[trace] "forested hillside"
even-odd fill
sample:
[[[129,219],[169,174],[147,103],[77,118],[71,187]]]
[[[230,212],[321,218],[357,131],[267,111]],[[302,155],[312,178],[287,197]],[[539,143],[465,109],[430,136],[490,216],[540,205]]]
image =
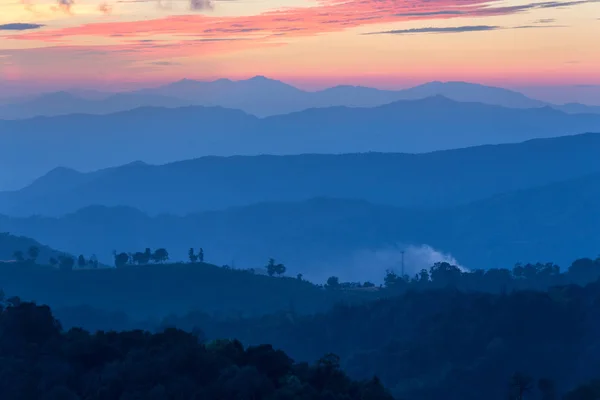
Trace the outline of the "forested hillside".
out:
[[[95,329],[121,329],[142,328],[157,332],[153,334],[138,331],[118,333],[102,331],[90,334],[75,328],[63,334],[47,308],[36,306],[14,298],[6,300],[0,314],[1,347],[7,379],[0,382],[0,394],[23,392],[35,397],[36,389],[56,394],[56,399],[107,399],[134,389],[151,399],[161,399],[172,391],[202,390],[204,398],[245,398],[243,392],[264,398],[280,390],[289,395],[278,398],[314,398],[320,390],[329,390],[331,400],[345,393],[344,399],[382,399],[388,396],[373,375],[378,376],[396,399],[414,400],[545,399],[593,400],[599,385],[592,380],[600,376],[600,282],[585,283],[600,277],[600,260],[583,259],[575,261],[566,273],[560,274],[554,265],[518,265],[511,271],[496,270],[465,273],[450,264],[438,264],[407,281],[390,272],[374,300],[340,304],[328,311],[304,315],[293,308],[260,316],[246,316],[227,313],[218,315],[197,311],[156,320],[139,321],[111,319],[108,313],[88,307],[64,309],[56,313],[67,328],[82,325]],[[108,286],[108,275],[94,275],[94,281],[102,283],[105,295],[126,303],[146,296],[147,281],[130,280],[124,272],[138,269],[132,265],[114,271],[98,269],[95,273],[120,274],[118,278],[136,289],[129,291],[130,300],[120,299],[114,285]],[[90,271],[53,271],[43,279],[50,288],[63,279],[64,288],[83,284],[82,291],[91,289],[83,277]],[[340,295],[339,300],[372,286],[348,284],[331,278],[320,291]],[[251,296],[269,299],[276,285],[289,292],[285,278],[263,277],[273,283],[268,287],[249,281]],[[212,294],[214,302],[227,301],[228,283],[207,282],[222,289]],[[155,295],[164,300],[174,295],[168,282],[160,281],[165,293]],[[282,353],[272,349],[281,349],[299,363],[319,360],[315,367],[293,363]],[[96,383],[97,373],[107,377],[102,386],[81,384],[89,379]],[[289,388],[293,374],[304,384],[295,389]],[[142,271],[158,283],[151,266]],[[197,276],[187,271],[188,280],[198,284]],[[53,364],[53,380],[47,381],[50,368],[46,362]],[[187,381],[203,370],[201,381]],[[342,371],[363,383],[350,382]],[[119,384],[111,378],[110,371],[120,376]],[[272,378],[269,383],[258,375],[263,373]],[[249,296],[237,300],[238,304],[250,301]],[[173,273],[177,266],[162,265]],[[316,292],[305,291],[305,296],[315,296]],[[239,338],[239,342],[218,338]],[[223,393],[234,388],[244,391]],[[38,357],[44,351],[44,364]],[[189,295],[188,288],[178,288]],[[56,370],[58,364],[67,369]]]
[[[197,335],[172,329],[156,334],[141,331],[88,333],[80,329],[63,331],[48,307],[2,298],[0,304],[0,352],[2,359],[0,366],[0,394],[3,399],[94,400],[133,399],[155,400],[176,399],[196,400],[223,399],[276,399],[393,400],[376,377],[360,382],[349,379],[339,367],[339,359],[327,353],[310,364],[296,363],[283,352],[266,345],[245,348],[236,340],[218,340],[202,344]]]
[[[318,198],[302,202],[265,203],[180,217],[171,215],[149,216],[137,210],[124,207],[90,207],[59,218],[36,217],[26,218],[0,217],[0,226],[15,233],[34,237],[54,247],[67,250],[73,254],[97,255],[101,262],[112,264],[112,250],[119,249],[167,248],[173,261],[186,261],[189,245],[202,246],[206,252],[206,260],[220,264],[235,264],[254,268],[262,266],[269,257],[284,260],[291,272],[304,274],[308,278],[322,281],[332,274],[347,280],[379,280],[387,268],[398,268],[401,262],[400,251],[406,250],[406,266],[413,273],[433,262],[426,255],[434,250],[451,255],[462,265],[470,269],[509,268],[516,262],[555,262],[565,269],[573,259],[597,254],[600,239],[600,174],[588,176],[535,188],[507,193],[465,205],[441,210],[406,209],[375,204],[358,200]]]
[[[60,252],[49,247],[41,244],[35,240],[28,237],[16,236],[2,231],[2,229],[8,227],[0,222],[0,262],[4,261],[5,262],[31,260],[43,260],[43,263],[47,263],[49,259],[54,258],[58,259],[61,255],[65,256],[65,253]]]

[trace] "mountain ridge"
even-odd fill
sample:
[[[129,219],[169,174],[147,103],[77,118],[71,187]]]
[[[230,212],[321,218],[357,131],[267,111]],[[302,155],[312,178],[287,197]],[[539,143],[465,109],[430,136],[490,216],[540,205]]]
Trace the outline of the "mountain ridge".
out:
[[[515,90],[460,81],[432,81],[409,88],[397,90],[381,89],[358,85],[339,85],[315,91],[305,91],[287,83],[262,76],[256,76],[249,79],[238,80],[222,79],[207,81],[184,79],[156,87],[104,95],[85,96],[85,91],[75,90],[43,94],[37,97],[0,105],[0,119],[21,119],[41,115],[61,115],[85,112],[102,115],[144,106],[181,107],[189,105],[222,106],[226,108],[238,108],[248,113],[262,117],[299,111],[315,107],[347,106],[374,107],[400,100],[412,100],[442,94],[456,101],[469,101],[514,108],[535,108],[547,105],[567,113],[600,113],[600,107],[576,103],[560,105],[533,99]]]
[[[202,246],[208,259],[215,263],[230,263],[232,259],[238,264],[249,267],[262,265],[269,256],[285,262],[291,274],[302,273],[309,279],[321,282],[333,274],[345,280],[380,280],[387,268],[396,268],[400,260],[400,250],[407,249],[407,269],[413,273],[431,262],[431,257],[452,259],[468,268],[485,268],[510,267],[515,262],[543,262],[552,261],[564,266],[574,259],[595,253],[600,236],[597,227],[600,222],[600,171],[566,180],[501,194],[462,205],[433,210],[380,205],[360,199],[324,197],[295,201],[266,202],[239,207],[190,214],[185,216],[167,215],[150,216],[133,207],[90,206],[59,218],[41,217],[15,218],[0,216],[0,223],[14,232],[35,237],[55,247],[64,248],[76,254],[95,253],[108,263],[114,248],[132,252],[137,249],[167,247],[174,260],[185,260],[189,246]]]
[[[18,191],[0,192],[0,213],[25,216],[35,213],[43,215],[61,215],[89,205],[132,206],[150,214],[173,213],[181,214],[239,206],[265,201],[294,201],[317,197],[361,198],[373,203],[409,207],[439,208],[463,204],[504,192],[532,187],[600,172],[597,156],[600,152],[600,132],[546,139],[537,139],[514,144],[489,145],[419,154],[388,153],[374,152],[332,155],[321,154],[202,157],[159,165],[148,165],[140,162],[84,173],[64,174],[68,179],[58,181],[42,177],[29,187]]]

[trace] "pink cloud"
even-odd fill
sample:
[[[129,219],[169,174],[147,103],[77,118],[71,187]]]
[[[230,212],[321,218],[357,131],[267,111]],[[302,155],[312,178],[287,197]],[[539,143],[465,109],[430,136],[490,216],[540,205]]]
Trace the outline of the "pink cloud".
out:
[[[198,14],[173,16],[158,19],[121,22],[102,22],[57,29],[45,28],[35,31],[6,36],[2,39],[42,41],[47,43],[48,47],[5,51],[0,50],[0,56],[8,55],[14,64],[21,66],[23,71],[34,71],[39,74],[41,68],[39,60],[44,60],[44,66],[50,63],[54,66],[47,69],[55,74],[73,70],[72,66],[74,62],[87,66],[81,71],[97,70],[108,63],[115,66],[112,71],[124,71],[140,68],[164,70],[165,63],[148,63],[176,58],[198,58],[220,53],[241,51],[256,48],[286,45],[286,38],[312,36],[375,24],[407,21],[445,19],[464,17],[480,17],[513,14],[539,8],[574,6],[583,1],[534,3],[515,6],[490,5],[489,0],[323,0],[315,7],[282,9],[249,16],[221,17]],[[93,40],[86,39],[84,44],[77,44],[73,39],[79,37],[109,38],[117,42],[112,45],[95,45]],[[210,0],[199,0],[198,5],[210,4]],[[73,0],[59,0],[59,3],[73,4]],[[156,40],[169,35],[173,40]],[[177,64],[170,64],[169,69],[177,69]]]
[[[525,7],[490,7],[487,0],[442,0],[433,2],[428,0],[352,0],[348,1],[332,0],[324,0],[319,6],[306,8],[291,8],[268,12],[251,16],[219,17],[195,15],[171,16],[159,19],[124,22],[97,23],[59,29],[48,29],[43,31],[13,36],[17,40],[66,41],[75,36],[122,37],[147,37],[155,35],[176,35],[184,37],[214,37],[223,38],[242,37],[260,40],[275,36],[310,36],[323,33],[334,32],[365,25],[415,20],[445,19],[468,16],[487,16],[520,12],[536,7],[532,5]]]

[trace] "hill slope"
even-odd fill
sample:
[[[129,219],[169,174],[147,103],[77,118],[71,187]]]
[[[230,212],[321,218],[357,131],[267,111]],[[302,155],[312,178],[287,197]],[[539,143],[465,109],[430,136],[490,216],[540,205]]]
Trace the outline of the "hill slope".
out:
[[[233,155],[327,153],[332,154],[375,151],[417,153],[487,144],[510,143],[536,138],[552,137],[600,130],[600,115],[586,114],[569,115],[549,108],[527,109],[513,109],[474,103],[458,103],[443,97],[433,97],[421,100],[401,101],[374,108],[353,108],[339,107],[312,109],[296,113],[259,119],[239,111],[221,108],[187,107],[174,109],[158,108],[144,108],[108,115],[75,115],[14,121],[0,121],[0,187],[26,182],[60,166],[86,171],[114,166],[139,160],[151,163],[164,163],[206,155]]]
[[[302,273],[309,279],[324,282],[330,275],[337,275],[344,280],[370,280],[380,282],[387,268],[399,268],[401,260],[400,250],[406,249],[406,269],[412,274],[436,261],[454,258],[466,268],[510,267],[516,262],[555,262],[565,267],[574,259],[597,254],[600,240],[600,173],[590,176],[498,196],[458,207],[434,211],[407,209],[375,205],[361,201],[330,199],[317,199],[296,203],[267,203],[215,212],[208,212],[181,217],[164,215],[152,218],[134,209],[122,208],[90,207],[61,218],[0,218],[0,224],[16,232],[36,237],[54,246],[85,254],[95,252],[102,261],[110,262],[112,250],[139,251],[147,247],[167,247],[174,259],[185,260],[189,247],[204,247],[207,260],[222,264],[232,264],[256,267],[264,265],[267,258],[273,257],[286,263],[291,274]]]
[[[332,155],[266,156],[221,158],[207,157],[157,166],[135,163],[87,174],[62,169],[54,170],[21,191],[0,193],[0,214],[27,216],[32,214],[61,215],[92,205],[129,206],[151,214],[166,213],[185,214],[264,202],[301,201],[316,197],[326,197],[363,199],[373,203],[422,208],[455,206],[506,192],[543,185],[600,171],[597,155],[600,154],[600,134],[580,135],[493,146],[486,146],[422,154],[386,154],[376,153]]]
[[[63,253],[41,244],[35,240],[28,237],[18,236],[0,232],[0,262],[5,261],[15,261],[14,253],[19,251],[23,253],[24,257],[28,257],[27,252],[32,247],[37,247],[39,251],[38,261],[39,260],[45,263],[52,257],[56,258]],[[0,225],[4,229],[8,226]]]

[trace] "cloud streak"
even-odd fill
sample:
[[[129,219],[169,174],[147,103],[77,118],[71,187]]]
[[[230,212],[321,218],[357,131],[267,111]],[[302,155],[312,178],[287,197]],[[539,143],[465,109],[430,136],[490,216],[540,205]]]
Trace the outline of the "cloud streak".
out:
[[[64,42],[78,36],[115,37],[150,37],[154,35],[167,35],[185,37],[216,37],[223,38],[243,36],[258,41],[265,41],[274,37],[290,37],[311,36],[374,24],[410,21],[444,19],[460,17],[480,17],[506,15],[542,8],[569,7],[594,2],[598,0],[580,0],[576,1],[531,3],[514,6],[493,6],[486,0],[441,0],[433,2],[426,0],[379,0],[375,1],[355,0],[323,0],[318,6],[312,7],[282,9],[249,16],[234,16],[180,15],[150,20],[96,23],[59,29],[34,32],[13,36],[15,39],[48,41],[53,42],[60,41]],[[488,25],[478,25],[473,27],[440,29],[431,27],[429,33],[439,33],[462,32],[476,30],[491,30]],[[212,0],[190,0],[190,8],[197,10],[206,10],[212,7]],[[426,33],[427,31],[400,30],[396,33]],[[58,0],[62,3],[72,5],[74,0]],[[120,0],[124,1],[141,1],[139,0]]]
[[[431,33],[456,33],[471,32],[490,31],[494,30],[501,29],[501,27],[495,26],[481,25],[476,26],[470,26],[448,27],[432,27],[418,28],[377,32],[366,33],[365,35],[392,34],[396,35],[399,34],[408,34]]]
[[[386,31],[366,33],[362,35],[377,35],[386,34],[397,35],[431,33],[441,34],[452,33],[483,32],[481,31],[492,31],[504,29],[527,29],[550,28],[561,28],[567,26],[561,25],[526,25],[510,27],[506,27],[485,25],[478,25],[476,26],[439,27],[429,27],[409,29],[394,30]]]
[[[53,9],[56,11],[61,11],[67,14],[72,14],[72,7],[76,1],[72,0],[57,0],[57,6]]]
[[[5,31],[20,31],[33,30],[41,28],[45,26],[46,25],[41,24],[25,23],[10,23],[8,24],[4,24],[0,25],[0,31],[4,30]]]
[[[190,10],[194,11],[213,10],[214,8],[214,3],[210,0],[190,0]]]
[[[436,21],[470,17],[484,18],[488,16],[509,15],[542,8],[570,7],[593,2],[597,0],[555,1],[507,6],[482,0],[321,0],[316,6],[280,9],[247,16],[221,16],[201,13],[186,15],[174,15],[155,19],[107,21],[60,28],[49,28],[19,32],[4,36],[5,39],[43,42],[40,50],[32,48],[3,52],[18,64],[30,69],[37,68],[35,62],[18,61],[29,59],[28,55],[37,55],[38,59],[44,54],[64,64],[65,60],[89,58],[89,63],[101,62],[102,58],[114,58],[126,65],[148,65],[148,60],[167,60],[171,58],[185,58],[196,59],[218,53],[244,51],[248,49],[284,46],[295,38],[308,37],[378,24],[414,21]],[[519,29],[539,27],[558,27],[551,24],[532,25],[512,28],[486,24],[448,27],[428,27],[365,33],[375,35],[443,34],[493,31],[503,29]],[[195,11],[210,10],[216,0],[181,0],[189,3],[189,7]],[[69,14],[76,0],[57,0]],[[106,15],[111,11],[108,3],[104,3],[97,9]],[[115,3],[129,2],[168,1],[173,0],[120,0]]]

